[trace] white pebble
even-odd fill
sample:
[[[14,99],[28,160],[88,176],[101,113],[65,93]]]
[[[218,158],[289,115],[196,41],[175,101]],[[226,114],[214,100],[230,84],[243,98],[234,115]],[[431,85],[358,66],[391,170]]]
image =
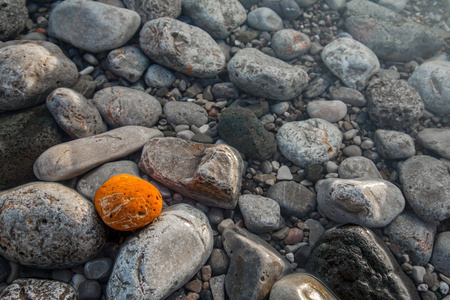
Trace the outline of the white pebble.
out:
[[[339,167],[336,163],[332,161],[328,161],[326,164],[326,169],[327,173],[335,173],[337,172]]]
[[[283,165],[278,169],[277,176],[277,180],[292,180],[293,178],[292,174],[291,174],[290,170],[287,166]]]
[[[418,284],[417,290],[420,291],[427,291],[428,289],[428,285],[424,284],[420,284],[419,286]]]
[[[79,72],[79,74],[80,76],[87,75],[91,74],[94,70],[95,68],[93,66],[89,66]]]
[[[287,260],[292,263],[294,262],[294,254],[292,253],[288,253],[285,255]]]
[[[446,282],[442,281],[441,281],[439,285],[439,289],[441,294],[446,295],[448,294],[449,290],[449,286]]]
[[[424,282],[423,279],[423,278],[426,273],[426,271],[424,267],[420,266],[413,266],[412,273],[413,278],[415,282],[420,284]]]

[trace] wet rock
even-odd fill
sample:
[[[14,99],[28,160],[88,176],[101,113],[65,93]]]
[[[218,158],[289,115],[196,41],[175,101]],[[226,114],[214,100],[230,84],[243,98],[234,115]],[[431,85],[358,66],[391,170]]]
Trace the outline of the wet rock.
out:
[[[427,128],[417,134],[416,139],[418,143],[427,149],[433,152],[446,159],[450,160],[450,129],[446,128]]]
[[[330,88],[330,91],[331,99],[338,100],[340,100],[345,103],[354,106],[358,107],[362,107],[366,106],[367,102],[367,101],[362,93],[354,89],[343,87],[339,87],[341,88]]]
[[[450,62],[444,61],[431,61],[422,64],[415,70],[408,80],[409,85],[415,88],[422,98],[424,104],[427,109],[437,114],[445,115],[450,113],[450,84],[448,80],[450,73]]]
[[[394,243],[402,252],[409,255],[411,264],[423,266],[429,262],[433,251],[434,236],[436,228],[433,222],[425,222],[420,219],[412,212],[404,212],[396,217],[389,225],[384,228],[384,234],[388,236],[391,243]]]
[[[137,12],[141,18],[141,23],[144,24],[149,21],[155,19],[163,17],[169,17],[175,19],[179,17],[182,11],[182,0],[122,0],[127,8]]]
[[[132,235],[122,247],[118,255],[106,289],[106,296],[110,299],[117,298],[146,299],[150,297],[156,299],[164,299],[189,281],[205,263],[210,255],[213,248],[213,234],[206,216],[199,210],[187,204],[178,204],[163,210],[156,221]],[[185,259],[188,254],[190,259]]]
[[[39,104],[45,102],[46,98],[55,88],[62,87],[69,87],[75,83],[78,77],[78,72],[74,63],[65,56],[59,47],[51,43],[43,41],[11,41],[3,44],[0,49],[0,60],[2,63],[0,66],[0,81],[2,84],[0,87],[0,109],[5,110],[13,110],[31,107]]]
[[[91,100],[87,100],[85,97],[69,88],[56,88],[47,98],[46,103],[47,107],[52,114],[59,126],[74,139],[96,135],[107,131],[107,127],[102,118],[99,112]]]
[[[346,4],[347,9],[345,16],[345,25],[350,34],[356,39],[371,49],[380,59],[396,61],[410,61],[429,54],[432,54],[442,47],[443,41],[430,29],[415,22],[409,21],[398,14],[388,9],[370,1],[362,0],[354,0]]]
[[[283,29],[283,21],[278,14],[271,9],[266,7],[259,7],[249,13],[247,17],[247,21],[249,26],[257,30],[266,31],[275,31]]]
[[[237,27],[246,21],[247,17],[245,10],[241,3],[237,0],[222,1],[194,0],[184,0],[182,4],[184,13],[192,19],[195,25],[201,28],[210,34],[214,39],[224,39],[230,35]]]
[[[293,66],[286,63],[281,60],[271,57],[256,49],[247,48],[238,51],[230,61],[228,65],[228,70],[231,81],[240,89],[255,96],[270,98],[278,100],[289,100],[299,95],[307,85],[309,79],[307,73],[302,69],[297,66]]]
[[[383,227],[388,224],[403,211],[405,204],[405,200],[400,190],[393,184],[387,181],[372,179],[343,179],[331,178],[317,182],[315,187],[317,194],[317,200],[319,211],[329,218],[338,223],[353,223],[370,228],[379,227]]]
[[[276,142],[274,136],[266,130],[254,113],[248,109],[236,106],[234,106],[223,111],[219,120],[219,125],[218,132],[221,138],[248,157],[260,160],[268,159],[274,155],[276,151]]]
[[[280,205],[274,200],[263,196],[255,195],[247,194],[249,195],[240,195],[238,202],[239,208],[243,216],[246,228],[252,232],[257,234],[267,232],[274,230],[278,228],[280,223]]]
[[[182,124],[185,125],[194,125],[200,127],[208,123],[208,116],[206,110],[202,107],[192,102],[188,102],[170,101],[165,104],[163,108],[164,115],[165,115],[168,122],[174,126]]]
[[[292,271],[289,266],[289,264],[279,253],[263,240],[257,236],[243,229],[234,226],[224,230],[222,237],[225,250],[230,257],[230,266],[225,281],[225,286],[227,293],[231,299],[264,299],[268,296],[273,285],[277,279]]]
[[[243,167],[243,163],[242,159],[235,149],[225,145],[213,145],[197,143],[175,138],[153,138],[144,147],[139,165],[140,169],[156,180],[162,183],[166,186],[184,195],[211,206],[233,209],[237,204],[240,191]]]
[[[365,157],[359,157],[350,157],[343,160],[339,166],[338,171],[340,178],[348,179],[357,178],[364,178],[383,179],[377,168],[375,164],[369,159]]]
[[[378,153],[383,157],[387,159],[406,159],[411,157],[415,155],[415,147],[413,138],[407,134],[401,132],[393,131],[379,129],[375,131],[374,141],[377,148]]]
[[[144,53],[139,48],[131,46],[126,46],[110,51],[107,58],[108,69],[116,75],[123,78],[132,83],[137,82],[141,77],[144,72],[150,65],[150,61]]]
[[[152,20],[144,24],[140,34],[140,47],[154,62],[180,72],[184,74],[202,78],[210,78],[215,76],[221,72],[225,66],[225,57],[221,49],[209,34],[197,27],[191,26],[180,21],[166,17]]]
[[[407,128],[419,120],[422,115],[424,109],[424,105],[420,96],[412,87],[408,85],[406,81],[398,80],[377,79],[372,81],[367,88],[366,93],[366,97],[368,101],[368,110],[370,118],[375,125],[381,128],[391,128],[397,130]]]
[[[78,48],[95,53],[114,49],[122,46],[131,39],[138,29],[141,21],[140,16],[134,11],[109,5],[95,1],[73,0],[68,0],[61,3],[52,9],[49,20],[49,35],[68,43]]]
[[[18,34],[25,28],[25,24],[28,18],[28,11],[26,5],[26,0],[17,0],[15,1],[5,1],[2,3],[2,7],[0,11],[0,40],[4,41],[14,37]]]
[[[450,217],[450,175],[445,165],[437,159],[430,156],[422,155],[417,155],[406,160],[400,167],[399,177],[405,197],[415,212],[422,220],[432,222],[436,220],[442,221]]]
[[[28,279],[17,279],[7,286],[0,295],[1,299],[7,300],[26,299],[33,299],[40,300],[49,299],[72,300],[78,300],[78,293],[71,285],[58,281],[42,279],[36,279],[30,278]]]
[[[304,300],[312,298],[323,300],[333,300],[337,299],[328,287],[312,275],[305,273],[295,273],[286,276],[276,282],[271,289],[269,300]]]
[[[450,250],[448,246],[450,241],[450,231],[446,231],[441,233],[436,236],[436,241],[434,247],[433,253],[431,258],[431,262],[437,271],[442,273],[446,276],[450,276]]]
[[[380,65],[377,56],[368,48],[359,42],[350,38],[340,38],[326,45],[321,54],[322,59],[331,72],[341,79],[343,83],[349,87],[360,91],[364,89],[371,77],[378,72]]]
[[[343,101],[337,100],[317,100],[307,103],[307,109],[308,115],[312,118],[319,118],[327,121],[331,123],[337,122],[341,120],[346,116],[347,112],[347,107]]]
[[[82,138],[57,145],[50,148],[40,155],[34,164],[34,172],[37,178],[47,181],[58,181],[70,179],[82,174],[104,163],[123,157],[136,151],[142,148],[144,144],[152,138],[163,136],[162,132],[156,129],[139,126],[124,126],[92,137]]]
[[[304,54],[308,53],[310,46],[310,39],[307,35],[295,30],[289,29],[283,29],[278,31],[272,36],[271,45],[272,49],[275,51],[276,55],[279,59],[286,60],[290,60],[299,57]]]
[[[95,209],[94,205],[73,190],[58,183],[35,182],[11,189],[0,193],[0,207],[2,207],[2,213],[0,217],[0,226],[8,229],[0,233],[0,254],[11,261],[25,265],[40,268],[66,268],[81,264],[94,257],[101,249],[106,240],[105,228]]]
[[[92,100],[94,104],[107,124],[113,128],[130,125],[134,125],[148,127],[152,127],[157,123],[162,112],[162,108],[160,102],[152,96],[142,91],[125,87],[118,86],[105,88],[97,92]]]
[[[145,76],[145,81],[148,86],[155,88],[160,88],[165,87],[170,88],[173,83],[176,79],[176,77],[173,73],[173,72],[157,64],[152,64],[147,70]]]
[[[277,134],[277,143],[279,151],[289,160],[302,167],[306,167],[308,164],[315,163],[323,164],[330,160],[336,155],[342,140],[342,134],[337,127],[326,121],[321,119],[313,119],[315,118],[304,121],[289,122],[283,125],[279,130]]]
[[[382,240],[370,230],[354,225],[344,225],[327,231],[322,239],[314,249],[306,264],[306,270],[316,275],[342,299],[364,299],[373,298],[388,299],[419,300],[420,298],[413,283],[403,272],[388,248]]]

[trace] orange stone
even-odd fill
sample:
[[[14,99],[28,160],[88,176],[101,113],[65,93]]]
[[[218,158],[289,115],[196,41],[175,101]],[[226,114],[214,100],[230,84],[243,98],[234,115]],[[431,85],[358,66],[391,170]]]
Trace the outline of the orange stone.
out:
[[[98,213],[105,224],[114,229],[122,231],[129,231],[141,228],[147,225],[155,219],[160,213],[162,209],[162,197],[157,188],[148,182],[132,175],[122,174],[113,177],[106,181],[97,191],[94,197],[95,206]]]

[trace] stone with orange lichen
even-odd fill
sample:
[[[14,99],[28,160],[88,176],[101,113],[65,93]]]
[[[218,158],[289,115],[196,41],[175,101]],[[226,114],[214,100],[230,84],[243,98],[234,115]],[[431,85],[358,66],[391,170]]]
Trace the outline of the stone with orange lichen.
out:
[[[157,188],[148,182],[140,178],[126,174],[121,174],[113,177],[106,181],[96,192],[94,199],[96,209],[105,224],[114,229],[122,231],[129,231],[141,228],[149,224],[158,216],[162,209],[162,197]]]
[[[275,52],[277,57],[284,60],[290,60],[298,57],[307,53],[308,53],[310,46],[311,42],[309,36],[298,31],[291,29],[283,29],[278,31],[273,35],[271,43],[271,47]]]

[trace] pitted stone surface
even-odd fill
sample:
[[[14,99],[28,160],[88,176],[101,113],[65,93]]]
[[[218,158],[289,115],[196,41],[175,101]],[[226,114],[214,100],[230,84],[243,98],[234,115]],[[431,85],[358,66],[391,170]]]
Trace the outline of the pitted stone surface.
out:
[[[383,157],[387,159],[406,159],[411,157],[415,155],[415,147],[413,138],[407,134],[401,132],[386,130],[379,129],[375,131],[374,141],[377,148],[378,153]]]
[[[4,300],[30,299],[37,300],[57,299],[62,300],[78,300],[77,290],[68,284],[63,282],[43,279],[36,279],[30,278],[28,279],[17,279],[7,286],[5,290],[0,294],[0,298]]]
[[[28,18],[28,11],[26,5],[26,0],[7,0],[2,2],[2,7],[0,11],[0,40],[6,40],[10,38],[14,37],[22,31],[25,27],[26,22]]]
[[[140,15],[141,19],[141,23],[144,24],[149,21],[155,19],[163,17],[169,17],[175,19],[179,17],[182,11],[182,0],[124,0],[123,2],[128,9],[136,11]]]

